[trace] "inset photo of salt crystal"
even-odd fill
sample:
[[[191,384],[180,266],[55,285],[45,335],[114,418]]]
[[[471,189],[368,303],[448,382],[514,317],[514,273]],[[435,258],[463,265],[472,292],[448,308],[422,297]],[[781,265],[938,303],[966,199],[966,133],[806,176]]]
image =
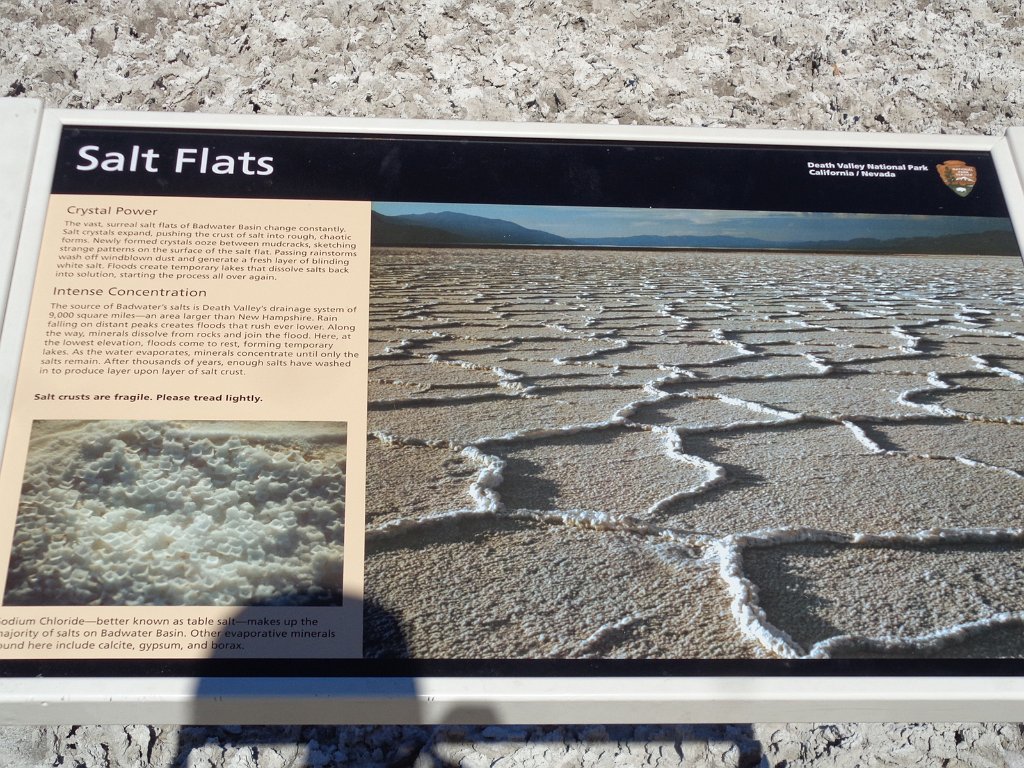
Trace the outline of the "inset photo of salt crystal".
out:
[[[3,605],[142,606],[341,605],[342,582],[347,424],[332,422],[118,421],[37,420],[33,424]]]

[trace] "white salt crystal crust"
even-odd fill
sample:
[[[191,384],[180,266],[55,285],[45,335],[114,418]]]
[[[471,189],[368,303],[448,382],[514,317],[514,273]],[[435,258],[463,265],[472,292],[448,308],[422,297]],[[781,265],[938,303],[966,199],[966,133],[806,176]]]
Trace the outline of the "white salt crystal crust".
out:
[[[36,421],[33,429],[4,600],[6,605],[195,605],[314,604],[340,602],[344,523],[346,429],[343,424],[325,423],[62,421]]]

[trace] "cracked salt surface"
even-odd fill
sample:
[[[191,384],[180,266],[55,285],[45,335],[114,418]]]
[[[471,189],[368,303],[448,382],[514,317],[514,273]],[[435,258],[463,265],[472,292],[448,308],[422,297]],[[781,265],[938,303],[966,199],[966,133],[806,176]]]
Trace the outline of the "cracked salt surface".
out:
[[[457,251],[377,250],[372,258],[373,335],[390,343],[371,358],[371,381],[385,396],[371,403],[371,457],[368,494],[392,511],[369,517],[365,589],[370,600],[396,616],[407,646],[369,622],[366,639],[369,654],[428,657],[785,658],[840,656],[1017,656],[1024,652],[1014,629],[1024,622],[1024,590],[1018,577],[1024,524],[1024,476],[1018,455],[1024,432],[1024,387],[1018,334],[1022,271],[1019,259],[649,252]],[[918,579],[895,608],[875,607],[902,585],[906,571]],[[424,331],[444,327],[443,340]]]
[[[299,605],[340,603],[344,524],[346,440],[344,423],[282,422],[38,421],[34,422],[4,599],[4,605]]]

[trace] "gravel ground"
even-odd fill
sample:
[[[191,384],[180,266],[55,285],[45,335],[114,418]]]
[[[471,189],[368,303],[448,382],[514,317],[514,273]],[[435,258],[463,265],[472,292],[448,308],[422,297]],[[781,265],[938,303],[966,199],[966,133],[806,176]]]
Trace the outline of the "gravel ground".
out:
[[[1015,0],[895,0],[842,0],[830,3],[722,2],[509,0],[487,3],[450,0],[351,2],[344,0],[178,0],[104,0],[88,3],[1,0],[0,5],[0,94],[34,96],[60,107],[318,115],[788,128],[917,132],[992,133],[1020,122],[1024,103],[1024,8]]]

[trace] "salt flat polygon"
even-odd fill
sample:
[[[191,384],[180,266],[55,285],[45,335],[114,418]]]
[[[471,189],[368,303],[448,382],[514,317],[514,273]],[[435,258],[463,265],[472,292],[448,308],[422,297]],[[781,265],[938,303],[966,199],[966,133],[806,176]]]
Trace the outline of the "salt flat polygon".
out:
[[[896,417],[903,415],[921,413],[920,409],[912,404],[899,402],[900,395],[909,389],[928,386],[926,375],[863,374],[847,373],[831,376],[716,382],[695,381],[688,386],[696,393],[706,394],[710,392],[766,405],[776,409],[840,419],[866,415],[874,417]]]
[[[480,398],[428,400],[421,405],[410,403],[403,407],[383,408],[371,406],[370,427],[401,439],[411,438],[418,441],[437,442],[455,445],[465,445],[492,436],[579,423],[584,410],[592,414],[595,409],[593,405],[577,404],[566,399],[553,397],[537,398],[520,397],[515,394],[495,394]],[[628,401],[629,397],[614,397],[615,402],[600,410],[598,415],[607,418],[619,402]],[[453,405],[458,405],[458,414],[452,412]]]
[[[522,376],[531,381],[542,381],[577,378],[582,382],[589,380],[593,381],[613,375],[616,369],[612,366],[604,366],[594,363],[573,363],[555,362],[550,359],[542,360],[508,360],[500,367],[505,371]]]
[[[371,438],[367,446],[367,474],[374,478],[374,493],[367,498],[366,523],[371,527],[393,520],[412,519],[434,512],[464,508],[471,505],[471,498],[466,490],[478,468],[459,453],[448,448],[387,443]]]
[[[935,456],[947,455],[951,447],[955,447],[959,456],[978,461],[990,466],[1005,468],[1024,474],[1024,453],[1019,442],[1021,430],[1019,425],[977,420],[960,420],[953,422],[949,419],[936,418],[901,422],[887,422],[863,425],[868,436],[886,450]]]
[[[759,601],[772,621],[805,649],[831,637],[846,635],[867,638],[911,638],[928,635],[955,625],[1024,610],[1024,547],[1020,544],[914,546],[910,544],[866,547],[819,543],[810,543],[767,548],[748,548],[744,553],[744,567],[749,577],[759,585]],[[1018,632],[1001,638],[1004,645],[998,656],[1024,656],[1024,637]],[[990,635],[1000,624],[974,630],[975,635]]]
[[[933,458],[868,453],[847,427],[825,423],[801,423],[685,435],[683,450],[725,467],[728,480],[698,497],[686,499],[664,510],[660,518],[664,524],[723,535],[766,528],[815,528],[853,533],[863,532],[912,531],[934,528],[1024,526],[1024,483],[1021,479],[993,469],[966,465],[955,460],[952,453]]]
[[[690,428],[706,429],[725,426],[739,422],[768,422],[779,421],[783,416],[756,407],[755,403],[744,403],[721,399],[712,395],[701,395],[696,391],[685,394],[678,394],[668,398],[641,405],[629,419],[640,424],[686,426]]]
[[[398,353],[380,353],[371,363],[369,367],[370,380],[398,382],[405,384],[440,385],[463,385],[467,384],[478,385],[497,384],[501,377],[489,368],[472,368],[455,364],[447,364],[408,354]]]
[[[673,457],[663,435],[639,429],[609,427],[603,429],[533,438],[498,444],[480,444],[480,449],[505,460],[505,479],[498,490],[502,502],[508,510],[587,510],[622,516],[645,511],[660,500],[677,492],[700,484],[704,476],[700,468]]]
[[[622,658],[744,656],[759,653],[754,643],[736,633],[728,611],[729,595],[717,577],[714,564],[691,557],[670,561],[659,548],[664,544],[634,534],[541,523],[531,520],[468,516],[442,526],[425,527],[398,539],[388,538],[373,546],[366,563],[366,581],[372,586],[375,609],[398,617],[397,626],[369,625],[366,654],[421,658]]]
[[[920,402],[935,405],[942,409],[948,409],[968,417],[999,421],[1007,420],[1020,422],[1024,421],[1024,404],[1021,397],[1022,383],[993,374],[988,375],[965,372],[958,375],[950,375],[943,378],[949,389],[937,389],[922,394],[919,398]]]
[[[748,355],[738,356],[734,355],[711,364],[690,368],[701,379],[717,379],[726,380],[732,378],[752,379],[807,376],[822,373],[823,363],[816,359],[810,359],[801,352],[794,354],[774,354],[774,349],[770,352],[754,352]]]

